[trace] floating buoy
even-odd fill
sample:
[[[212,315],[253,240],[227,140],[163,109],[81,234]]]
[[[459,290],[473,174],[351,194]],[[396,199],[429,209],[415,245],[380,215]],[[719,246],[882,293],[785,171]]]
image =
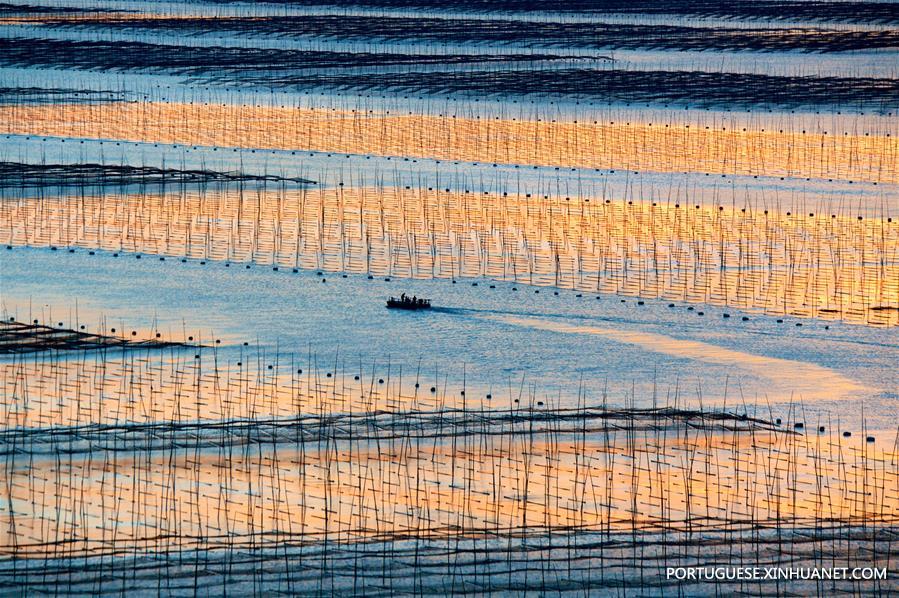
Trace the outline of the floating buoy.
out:
[[[873,436],[867,436],[866,438],[866,442],[871,443],[875,442],[875,437]]]
[[[430,390],[431,393],[435,393],[436,391],[436,387],[431,387]]]
[[[744,316],[742,317],[742,321],[748,321],[749,319],[748,317]]]
[[[728,313],[724,313],[722,317],[725,318],[730,318],[730,314]]]
[[[852,433],[848,431],[844,431],[842,435],[843,435],[844,439],[845,438],[851,437]]]
[[[794,424],[794,428],[797,429],[803,429],[804,427],[804,423],[800,422],[798,422]]]

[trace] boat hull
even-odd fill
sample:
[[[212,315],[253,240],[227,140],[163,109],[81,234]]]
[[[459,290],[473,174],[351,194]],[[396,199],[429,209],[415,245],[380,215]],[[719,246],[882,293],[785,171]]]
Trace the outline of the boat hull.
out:
[[[386,306],[389,309],[398,309],[410,311],[427,310],[431,308],[430,302],[422,303],[413,303],[408,301],[404,301],[389,299]]]

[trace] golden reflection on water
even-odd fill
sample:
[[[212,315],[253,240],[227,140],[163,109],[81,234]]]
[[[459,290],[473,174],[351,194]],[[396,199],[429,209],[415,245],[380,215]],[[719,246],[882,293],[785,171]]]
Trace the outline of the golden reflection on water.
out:
[[[873,525],[899,522],[899,456],[883,443],[866,443],[863,436],[842,439],[836,429],[802,435],[740,419],[718,421],[696,413],[648,420],[648,427],[625,410],[610,419],[577,421],[579,410],[565,412],[532,405],[505,409],[484,401],[404,393],[395,380],[379,385],[372,379],[308,372],[302,377],[260,365],[223,371],[207,350],[198,361],[191,355],[152,358],[123,353],[46,360],[18,359],[3,364],[3,421],[0,427],[0,552],[25,556],[68,556],[117,550],[152,550],[258,542],[380,539],[405,536],[438,537],[480,532],[517,533],[532,528],[617,532],[637,529],[653,532],[727,529],[749,531],[760,526]],[[281,435],[266,435],[267,422],[301,416],[281,425]]]
[[[476,162],[666,172],[692,172],[738,175],[774,176],[899,183],[899,138],[845,131],[810,131],[750,129],[642,122],[579,122],[550,119],[503,119],[484,116],[369,113],[362,110],[204,103],[152,102],[134,102],[38,106],[34,105],[0,106],[0,132],[10,134],[138,141],[154,143],[313,151],[343,154],[365,154]]]
[[[0,203],[0,240],[14,245],[65,245],[230,261],[249,261],[293,267],[419,278],[479,276],[574,289],[724,305],[770,313],[843,320],[874,325],[899,324],[899,219],[857,218],[825,213],[787,213],[707,206],[659,204],[488,193],[472,193],[420,188],[340,188],[334,189],[230,190],[225,188],[162,194],[114,194],[12,199]]]
[[[422,387],[410,395],[400,379],[376,378],[372,372],[310,371],[284,364],[270,370],[256,364],[257,357],[248,355],[242,365],[218,363],[214,352],[204,350],[198,360],[189,348],[169,359],[119,351],[113,353],[81,352],[59,359],[32,359],[28,357],[0,362],[0,392],[3,399],[0,409],[0,429],[158,422],[217,421],[282,418],[327,413],[369,413],[384,410],[433,410],[447,406],[455,407],[458,399],[445,396],[445,389],[438,384],[433,394]],[[467,404],[473,408],[477,402],[468,399]]]
[[[569,334],[606,337],[620,342],[638,346],[644,350],[699,362],[724,365],[739,371],[749,372],[759,380],[765,380],[765,400],[789,401],[794,396],[803,401],[837,401],[863,397],[865,393],[871,393],[871,389],[837,371],[813,363],[754,354],[722,347],[710,343],[676,338],[662,334],[611,327],[588,326],[567,324],[541,318],[504,316],[486,317],[523,327]]]
[[[219,449],[171,449],[154,452],[107,452],[39,458],[7,457],[1,473],[0,548],[4,554],[56,556],[127,549],[166,549],[205,544],[213,546],[254,537],[261,543],[287,539],[303,542],[326,539],[346,542],[408,535],[426,537],[485,531],[505,532],[533,527],[598,531],[701,531],[727,524],[732,531],[768,525],[813,525],[817,522],[895,525],[899,517],[899,482],[894,455],[865,448],[861,441],[841,442],[832,435],[804,437],[783,433],[728,433],[681,428],[647,435],[622,431],[584,436],[546,433],[431,440],[396,438],[385,441],[317,441],[257,448],[224,443]]]
[[[841,430],[779,426],[741,416],[718,420],[706,413],[682,412],[645,422],[633,409],[578,425],[577,412],[536,403],[533,395],[502,408],[494,402],[407,383],[334,366],[328,373],[293,363],[268,369],[260,356],[225,363],[214,348],[162,352],[69,353],[46,359],[15,356],[0,363],[0,565],[0,583],[64,583],[92,572],[79,556],[99,557],[98,576],[140,554],[165,555],[165,570],[132,568],[131,578],[169,575],[189,548],[245,549],[266,574],[274,561],[257,550],[282,542],[323,546],[319,584],[338,546],[385,539],[393,552],[405,539],[521,538],[532,544],[543,530],[598,532],[613,550],[627,550],[614,534],[631,535],[630,573],[643,584],[642,545],[658,533],[665,564],[677,561],[678,542],[724,533],[726,546],[713,553],[698,545],[696,562],[748,560],[790,563],[796,544],[779,540],[786,531],[821,543],[808,557],[816,566],[878,554],[877,540],[828,547],[825,530],[856,526],[893,532],[899,524],[899,443],[841,435]],[[0,241],[10,245],[66,246],[410,278],[484,277],[554,287],[729,306],[745,310],[884,326],[899,325],[899,221],[853,216],[851,193],[835,214],[700,205],[678,188],[679,205],[643,196],[638,201],[369,186],[332,188],[212,185],[136,193],[102,192],[86,183],[64,197],[59,186],[7,188],[0,205]],[[899,183],[899,141],[894,135],[838,130],[771,129],[681,121],[671,113],[658,122],[560,119],[544,106],[542,116],[517,120],[467,108],[467,114],[420,114],[348,109],[350,99],[343,106],[296,107],[149,101],[0,106],[0,134],[64,138],[67,150],[77,138],[211,147],[221,155],[233,148],[382,156],[466,163],[663,173],[779,177],[892,185]],[[483,316],[516,326],[609,339],[651,351],[740,369],[770,380],[771,399],[784,401],[793,390],[810,400],[854,399],[873,390],[835,370],[627,328],[567,325],[547,318]],[[64,573],[18,572],[23,561],[47,566],[58,557]],[[762,206],[781,204],[762,183],[755,190]],[[46,17],[16,16],[0,24],[39,22]],[[399,557],[400,564],[426,577],[431,571]],[[776,535],[777,545],[758,542],[764,531]],[[478,563],[464,584],[477,589]],[[562,563],[535,552],[546,568]],[[155,17],[122,13],[116,19]]]

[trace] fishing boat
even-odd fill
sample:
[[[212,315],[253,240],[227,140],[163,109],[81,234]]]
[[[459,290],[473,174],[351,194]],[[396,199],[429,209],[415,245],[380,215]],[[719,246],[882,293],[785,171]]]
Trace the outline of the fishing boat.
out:
[[[409,297],[404,294],[399,297],[401,298],[390,297],[387,301],[387,309],[400,309],[413,311],[417,310],[430,309],[431,307],[430,299],[419,298],[415,297]]]

